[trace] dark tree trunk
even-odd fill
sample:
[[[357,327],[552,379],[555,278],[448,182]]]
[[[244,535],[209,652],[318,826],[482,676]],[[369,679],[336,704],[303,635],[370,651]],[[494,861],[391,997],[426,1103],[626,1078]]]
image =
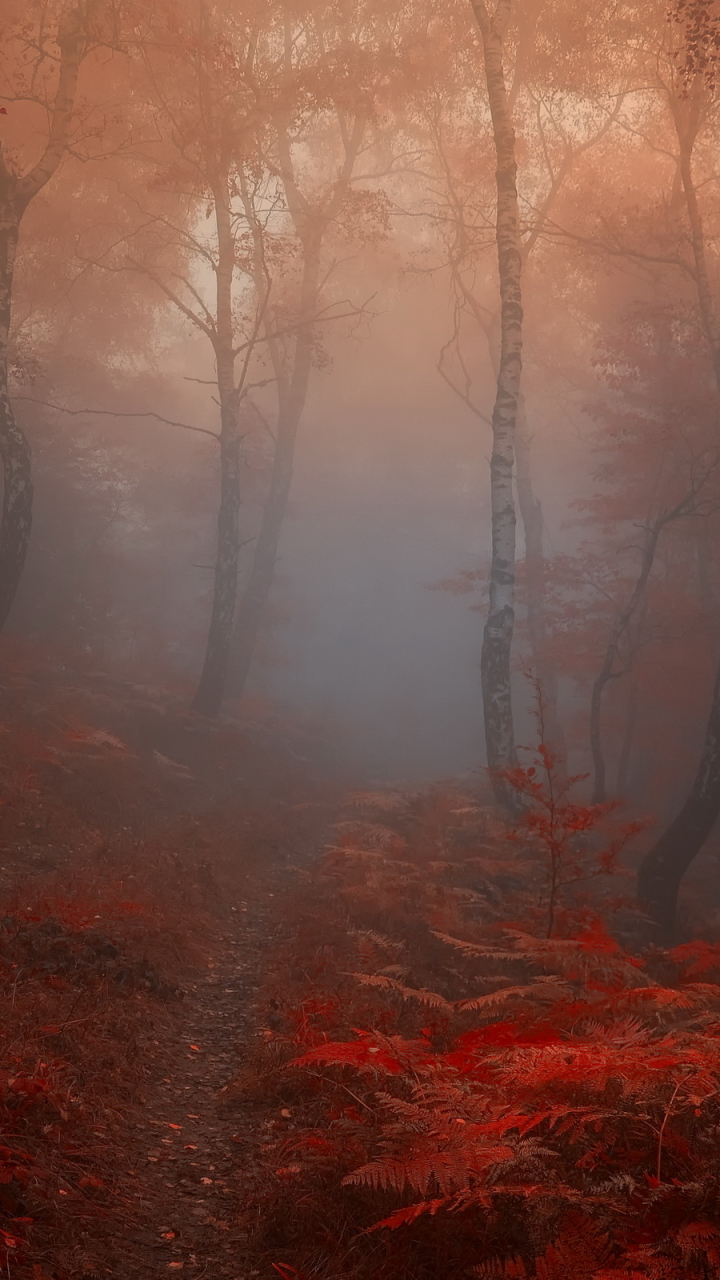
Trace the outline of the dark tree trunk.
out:
[[[270,490],[263,513],[260,531],[255,546],[249,580],[243,592],[239,610],[234,647],[233,676],[233,693],[240,698],[244,691],[249,674],[260,625],[274,577],[279,543],[287,507],[292,479],[296,439],[306,402],[313,355],[314,323],[318,300],[321,248],[325,223],[321,221],[307,235],[303,246],[304,256],[303,276],[299,303],[298,326],[290,376],[284,377],[281,367],[282,358],[273,346],[280,396]]]
[[[255,546],[249,578],[241,598],[232,644],[227,631],[229,608],[222,611],[222,680],[214,678],[212,706],[218,711],[231,666],[233,695],[241,696],[247,682],[261,620],[274,577],[277,553],[291,486],[296,438],[306,401],[313,356],[323,240],[328,227],[340,211],[366,127],[365,116],[358,116],[349,132],[344,126],[345,162],[329,201],[323,207],[313,208],[299,190],[293,167],[288,126],[278,117],[278,144],[281,174],[290,214],[302,246],[302,278],[294,328],[294,340],[289,372],[277,338],[265,333],[279,391],[278,417],[270,489]],[[262,225],[257,216],[242,174],[238,183],[254,245],[256,286],[260,295],[268,285]],[[201,710],[199,689],[195,707]],[[233,582],[237,579],[237,554]]]
[[[233,387],[224,400],[221,409],[220,468],[220,499],[217,524],[218,534],[212,609],[202,673],[193,702],[193,709],[200,714],[213,717],[219,713],[226,687],[236,607],[239,560],[241,492],[240,477],[240,446],[237,393]]]
[[[674,933],[679,889],[684,875],[711,832],[720,813],[720,669],[714,684],[710,713],[696,778],[681,810],[643,860],[639,874],[638,891],[640,904],[657,922],[665,938],[670,939]],[[704,227],[693,176],[692,158],[699,125],[702,84],[697,79],[688,98],[671,97],[670,103],[680,149],[680,172],[690,228],[696,286],[700,315],[712,362],[718,395],[720,399],[720,332],[708,270]]]
[[[227,681],[236,608],[239,559],[241,490],[240,479],[239,392],[235,377],[233,305],[233,285],[235,266],[235,246],[229,189],[229,171],[228,166],[212,185],[218,241],[218,258],[216,270],[216,314],[215,349],[218,391],[221,411],[220,450],[220,499],[218,513],[218,534],[212,609],[202,673],[193,702],[193,710],[207,716],[217,716],[221,708]]]
[[[33,490],[31,452],[28,440],[15,419],[9,395],[8,374],[9,339],[14,265],[19,232],[20,217],[11,206],[0,211],[0,456],[3,466],[4,485],[2,515],[0,526],[0,630],[4,627],[13,604],[21,577],[28,549],[32,524]]]
[[[287,406],[278,416],[276,443],[269,494],[264,508],[260,531],[255,546],[249,579],[242,594],[238,614],[232,669],[232,691],[236,697],[242,696],[250,671],[259,629],[274,577],[279,543],[287,507],[292,478],[295,446],[303,405]]]
[[[607,771],[602,736],[602,710],[605,691],[608,685],[622,673],[617,667],[622,642],[626,638],[638,608],[643,604],[646,588],[653,568],[660,535],[666,523],[677,516],[672,512],[668,512],[657,518],[646,530],[640,569],[629,601],[612,626],[606,646],[602,664],[593,684],[590,711],[590,743],[593,765],[593,788],[591,804],[605,803],[607,799]],[[674,511],[681,513],[682,503]]]
[[[66,7],[61,17],[57,37],[60,54],[56,95],[51,111],[49,136],[41,157],[29,172],[21,176],[12,168],[0,146],[0,456],[3,468],[3,504],[0,525],[0,630],[5,626],[20,583],[30,541],[33,507],[32,457],[29,442],[15,419],[9,395],[9,340],[11,320],[14,268],[21,221],[28,206],[55,174],[65,153],[74,107],[80,65],[86,48],[87,23],[94,5],[79,3]]]
[[[639,899],[644,908],[660,926],[664,941],[671,941],[674,932],[678,892],[685,873],[711,832],[720,813],[720,672],[715,683],[700,765],[692,787],[680,811],[644,859],[639,872]]]
[[[518,503],[524,532],[527,622],[533,665],[542,695],[543,721],[543,734],[547,744],[556,754],[559,760],[565,761],[567,753],[565,740],[558,714],[558,681],[556,668],[548,652],[545,618],[546,610],[544,537],[544,521],[541,501],[536,497],[532,479],[529,436],[525,401],[521,394],[518,403],[518,415],[515,442],[516,480]]]
[[[492,550],[488,615],[484,631],[481,659],[484,722],[488,763],[497,800],[506,807],[516,808],[515,794],[497,773],[514,765],[516,761],[511,682],[511,655],[514,625],[516,522],[513,488],[514,445],[521,377],[523,315],[521,289],[522,259],[519,227],[515,133],[508,103],[503,62],[505,29],[511,8],[511,0],[498,0],[492,17],[484,0],[471,0],[482,38],[484,64],[496,156],[497,211],[496,234],[501,302],[500,351],[496,396],[492,418],[493,444],[491,463]]]

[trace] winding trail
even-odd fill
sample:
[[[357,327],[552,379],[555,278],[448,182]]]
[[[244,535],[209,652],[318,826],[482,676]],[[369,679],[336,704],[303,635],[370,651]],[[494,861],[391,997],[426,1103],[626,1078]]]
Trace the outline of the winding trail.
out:
[[[250,1155],[257,1145],[257,1119],[250,1108],[246,1117],[224,1107],[222,1091],[238,1072],[255,1032],[255,1008],[263,950],[268,944],[270,884],[255,887],[253,896],[236,907],[222,906],[218,914],[218,936],[209,940],[206,973],[190,986],[179,1010],[171,1014],[168,1041],[162,1048],[165,1067],[147,1093],[145,1112],[129,1119],[128,1149],[137,1152],[134,1166],[118,1173],[117,1195],[127,1203],[127,1235],[109,1253],[107,1275],[128,1280],[177,1274],[188,1280],[223,1276],[238,1280],[262,1274],[253,1263],[252,1248],[238,1209],[253,1181]]]

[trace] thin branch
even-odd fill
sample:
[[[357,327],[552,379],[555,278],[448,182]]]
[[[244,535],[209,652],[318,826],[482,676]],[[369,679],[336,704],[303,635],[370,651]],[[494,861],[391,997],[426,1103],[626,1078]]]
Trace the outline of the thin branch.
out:
[[[84,408],[80,409],[71,409],[64,406],[32,397],[24,396],[14,396],[13,400],[29,402],[43,406],[71,416],[106,416],[118,418],[153,418],[161,423],[208,436],[217,441],[220,437],[218,433],[182,422],[171,420],[152,411],[136,412],[120,412],[101,409]]]

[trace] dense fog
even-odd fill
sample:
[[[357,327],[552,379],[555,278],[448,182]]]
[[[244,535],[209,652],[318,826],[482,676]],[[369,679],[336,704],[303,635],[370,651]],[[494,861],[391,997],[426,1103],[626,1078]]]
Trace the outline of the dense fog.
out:
[[[5,422],[3,618],[10,632],[177,694],[203,717],[304,717],[353,776],[384,782],[489,776],[502,803],[502,773],[544,735],[571,772],[587,773],[594,802],[617,797],[661,824],[682,804],[702,756],[718,643],[716,426],[720,351],[716,305],[716,104],[711,19],[684,4],[670,20],[663,4],[582,14],[562,3],[499,8],[487,46],[471,6],[313,6],[299,13],[271,5],[102,6],[7,8],[3,57]]]

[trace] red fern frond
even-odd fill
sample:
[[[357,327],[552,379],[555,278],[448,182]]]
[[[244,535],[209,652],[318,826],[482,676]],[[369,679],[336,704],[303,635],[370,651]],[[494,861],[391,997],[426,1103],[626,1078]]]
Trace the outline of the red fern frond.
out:
[[[425,989],[408,988],[393,978],[380,974],[353,974],[355,978],[365,986],[371,986],[397,993],[405,1000],[413,999],[428,1007],[450,1011],[454,1007],[438,993]]]
[[[373,1225],[368,1232],[373,1232],[383,1228],[394,1229],[410,1225],[423,1215],[433,1216],[445,1203],[444,1199],[433,1199],[420,1201],[399,1210]]]

